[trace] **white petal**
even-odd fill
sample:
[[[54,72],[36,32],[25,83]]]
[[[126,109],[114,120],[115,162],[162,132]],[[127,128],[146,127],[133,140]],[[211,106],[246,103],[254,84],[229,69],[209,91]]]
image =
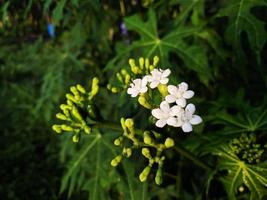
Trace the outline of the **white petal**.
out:
[[[183,92],[187,90],[188,88],[188,84],[184,82],[183,82],[178,85],[179,89],[179,91],[183,91]]]
[[[167,101],[163,101],[162,103],[161,101],[160,108],[163,112],[170,112],[170,108],[168,102]]]
[[[156,122],[156,126],[160,128],[164,127],[166,124],[166,120],[165,119],[161,119]]]
[[[193,97],[194,96],[194,92],[191,90],[187,90],[189,91],[185,91],[182,96],[187,99],[189,99]]]
[[[148,89],[147,87],[142,87],[144,88],[141,88],[139,92],[142,93],[146,93]]]
[[[168,85],[168,87],[167,88],[169,93],[173,95],[176,95],[178,91],[178,88],[176,86],[172,85]]]
[[[162,76],[164,77],[168,77],[169,76],[171,72],[170,69],[166,69],[165,71],[164,69]]]
[[[186,111],[191,114],[194,114],[195,110],[195,105],[190,103],[190,105],[189,103],[186,107]]]
[[[176,97],[173,95],[167,95],[165,98],[165,99],[168,103],[172,103],[176,101]]]
[[[136,85],[141,85],[142,81],[140,78],[138,79],[133,80],[133,83]]]
[[[182,107],[185,107],[186,103],[186,100],[184,98],[180,98],[176,100],[176,104]]]
[[[182,108],[181,110],[181,107],[176,105],[172,107],[171,106],[171,110],[170,115],[173,116],[180,116],[183,110]]]
[[[160,80],[160,83],[163,84],[167,84],[169,80],[168,78],[164,78]]]
[[[133,88],[128,88],[127,91],[127,93],[131,95],[133,92]]]
[[[162,114],[163,114],[161,110],[158,108],[157,109],[153,109],[152,112],[152,114],[155,118],[160,119],[162,118]]]
[[[194,125],[200,124],[202,122],[202,118],[201,117],[197,115],[193,115],[190,121],[191,124]]]
[[[148,81],[146,75],[142,80],[142,87],[146,86]]]
[[[131,97],[135,97],[138,96],[139,92],[138,94],[138,91],[135,90],[131,95]]]
[[[182,126],[182,130],[185,132],[191,132],[192,130],[192,125],[189,123],[184,123]]]
[[[153,80],[150,85],[151,88],[153,89],[157,87],[159,83],[159,81],[155,80]]]
[[[176,122],[177,124],[177,119],[173,117],[169,117],[167,120],[167,124],[171,126],[175,126]]]

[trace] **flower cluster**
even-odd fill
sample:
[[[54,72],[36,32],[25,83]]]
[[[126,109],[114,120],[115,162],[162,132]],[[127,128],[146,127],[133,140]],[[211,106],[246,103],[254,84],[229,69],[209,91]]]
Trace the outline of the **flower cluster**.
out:
[[[145,98],[145,94],[148,92],[149,88],[152,90],[157,88],[162,95],[163,96],[163,100],[158,108],[152,109],[152,115],[157,119],[156,124],[157,127],[161,128],[167,125],[175,127],[181,127],[184,132],[192,132],[192,125],[196,125],[202,122],[202,118],[199,116],[194,114],[196,109],[194,104],[187,104],[187,100],[193,97],[195,93],[191,90],[188,90],[188,84],[184,82],[181,83],[176,86],[174,85],[166,85],[169,81],[168,77],[171,73],[170,69],[162,70],[164,69],[156,68],[151,71],[150,75],[146,75],[142,78],[138,78],[132,81],[126,92],[133,97],[140,96],[138,100],[140,104],[149,109],[153,107],[147,102],[147,98]]]

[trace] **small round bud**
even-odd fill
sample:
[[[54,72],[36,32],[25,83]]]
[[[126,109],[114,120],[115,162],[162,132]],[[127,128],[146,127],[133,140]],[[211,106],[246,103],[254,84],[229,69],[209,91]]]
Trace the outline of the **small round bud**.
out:
[[[151,159],[150,150],[147,148],[142,148],[142,155],[147,158],[150,159]]]
[[[119,155],[117,156],[111,161],[111,165],[114,167],[115,167],[121,162],[122,158],[122,157],[123,156]]]
[[[118,93],[118,88],[114,87],[112,87],[111,90],[112,93]]]
[[[67,120],[67,118],[64,114],[60,113],[57,113],[56,116],[57,118],[63,120]]]
[[[52,128],[56,133],[62,133],[61,125],[53,125]]]
[[[64,124],[60,126],[62,127],[61,128],[62,130],[70,132],[73,131],[73,128],[70,126]]]
[[[79,134],[75,134],[72,138],[73,142],[78,143],[80,140],[80,135]]]
[[[129,118],[125,120],[125,126],[128,128],[132,128],[134,126],[134,122],[133,119]]]
[[[114,141],[114,145],[118,146],[122,144],[121,143],[123,139],[124,138],[120,137],[118,138]]]
[[[157,65],[159,61],[159,57],[158,56],[154,56],[153,61],[153,66],[156,66]]]
[[[168,138],[166,139],[164,144],[166,148],[170,148],[174,146],[174,144],[175,144],[173,139],[172,138]]]

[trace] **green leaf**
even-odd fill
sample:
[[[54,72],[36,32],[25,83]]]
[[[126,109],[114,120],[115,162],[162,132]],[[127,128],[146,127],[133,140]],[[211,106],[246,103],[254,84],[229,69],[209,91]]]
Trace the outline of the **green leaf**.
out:
[[[207,57],[206,53],[200,45],[196,44],[189,44],[185,42],[184,38],[191,36],[191,37],[196,35],[196,33],[200,31],[200,28],[193,27],[189,26],[180,26],[171,31],[167,34],[161,37],[158,32],[157,24],[157,20],[155,12],[151,9],[148,13],[148,20],[145,22],[137,15],[132,16],[125,18],[125,22],[128,29],[136,32],[140,35],[140,39],[133,42],[131,46],[127,50],[120,54],[112,60],[112,64],[119,60],[123,57],[125,60],[125,54],[134,50],[141,52],[141,56],[147,57],[151,57],[159,54],[162,66],[166,66],[168,64],[169,54],[172,52],[176,53],[184,62],[186,67],[196,72],[203,83],[207,84],[212,78],[211,71],[208,65]],[[114,69],[112,65],[108,65],[107,68]]]
[[[65,6],[67,0],[61,0],[57,5],[53,12],[53,19],[55,24],[58,24],[61,19],[62,19],[63,15],[63,10]]]
[[[260,6],[266,6],[267,3],[262,0],[234,0],[230,2],[232,3],[227,3],[225,7],[219,11],[217,17],[223,17],[225,16],[229,18],[228,26],[225,32],[225,36],[228,42],[233,45],[236,49],[239,56],[244,56],[243,51],[241,45],[241,33],[243,32],[247,33],[248,39],[252,49],[256,54],[259,60],[260,53],[265,43],[267,38],[267,34],[264,27],[265,26],[264,22],[260,21],[254,16],[250,12],[253,7]]]
[[[267,194],[267,161],[257,164],[248,164],[238,158],[230,149],[227,145],[221,145],[220,147],[214,148],[211,152],[216,155],[220,157],[218,165],[218,170],[227,170],[227,174],[222,180],[227,191],[229,199],[236,199],[236,195],[239,187],[243,184],[247,186],[250,191],[250,199],[262,199],[263,196]]]

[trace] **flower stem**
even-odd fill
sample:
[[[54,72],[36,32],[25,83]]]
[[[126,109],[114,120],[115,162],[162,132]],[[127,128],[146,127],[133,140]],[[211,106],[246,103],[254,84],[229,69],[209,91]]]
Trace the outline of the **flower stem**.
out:
[[[186,158],[192,161],[198,166],[205,170],[210,171],[212,170],[212,168],[201,160],[201,159],[196,156],[189,151],[185,149],[185,148],[178,144],[176,144],[176,145],[174,148],[175,151]],[[110,129],[115,131],[119,131],[122,132],[122,129],[120,125],[110,122],[98,122],[93,125],[93,128],[99,128]],[[135,129],[138,134],[142,135],[143,131],[139,129]]]

